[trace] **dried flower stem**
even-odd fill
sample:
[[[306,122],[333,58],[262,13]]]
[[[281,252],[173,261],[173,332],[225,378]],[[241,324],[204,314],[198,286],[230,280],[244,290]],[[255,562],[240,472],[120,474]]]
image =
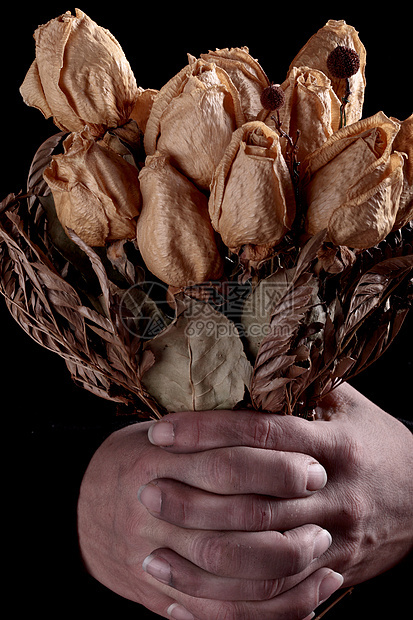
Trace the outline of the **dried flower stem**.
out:
[[[321,613],[313,620],[320,620],[339,602],[346,596],[352,593],[355,587],[351,587],[346,590],[335,600]]]
[[[299,181],[299,174],[298,169],[300,164],[297,160],[298,142],[300,135],[300,130],[297,130],[295,142],[282,128],[282,123],[280,119],[279,111],[276,109],[276,116],[274,115],[271,116],[272,120],[274,120],[279,135],[287,140],[288,146],[287,153],[287,157],[290,169],[291,176],[294,187],[297,194],[297,190]]]
[[[344,97],[341,98],[342,103],[340,107],[340,124],[339,128],[345,127],[347,122],[346,116],[346,112],[345,108],[347,104],[348,102],[349,104],[349,98],[351,94],[349,79],[350,78],[345,78],[346,85],[346,89]]]

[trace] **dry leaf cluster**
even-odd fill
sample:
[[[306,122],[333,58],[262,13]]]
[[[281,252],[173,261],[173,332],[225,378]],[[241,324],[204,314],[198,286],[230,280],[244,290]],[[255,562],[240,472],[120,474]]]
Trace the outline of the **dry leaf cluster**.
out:
[[[78,9],[75,16],[66,13],[35,30],[36,57],[20,89],[25,102],[52,118],[61,131],[44,142],[34,157],[25,194],[10,194],[0,205],[0,286],[12,315],[33,339],[63,357],[75,381],[99,396],[116,401],[122,409],[160,416],[167,411],[243,407],[311,417],[318,401],[339,383],[360,372],[382,354],[399,330],[413,300],[413,201],[412,148],[413,115],[402,122],[381,112],[363,120],[366,53],[355,29],[342,21],[328,21],[295,56],[281,85],[283,105],[274,111],[263,107],[263,92],[272,85],[265,72],[246,47],[214,50],[196,57],[188,55],[188,64],[159,90],[140,88],[117,40]],[[349,48],[358,55],[357,71],[345,80],[330,75],[327,60],[338,45]]]

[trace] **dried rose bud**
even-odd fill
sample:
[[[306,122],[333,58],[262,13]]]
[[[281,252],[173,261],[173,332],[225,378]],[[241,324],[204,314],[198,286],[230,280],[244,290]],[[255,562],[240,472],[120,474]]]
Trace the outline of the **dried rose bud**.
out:
[[[52,192],[58,218],[63,226],[71,229],[86,243],[91,246],[102,246],[108,241],[135,237],[136,231],[136,218],[140,212],[141,200],[138,178],[139,171],[135,166],[127,162],[123,157],[106,146],[104,142],[97,143],[85,129],[84,131],[71,133],[64,142],[64,154],[54,155],[50,165],[44,172],[44,177]]]
[[[330,74],[334,77],[342,79],[351,77],[353,75],[360,69],[360,58],[356,51],[349,47],[339,45],[329,55],[327,59],[327,67]]]
[[[272,84],[263,90],[260,99],[263,108],[269,110],[277,110],[283,106],[285,101],[285,96],[283,91],[279,84]]]
[[[144,261],[148,269],[163,282],[174,287],[183,287],[201,283],[205,281],[219,279],[222,274],[223,264],[215,241],[214,232],[209,218],[207,199],[189,180],[172,166],[166,157],[156,154],[147,157],[145,166],[142,170],[139,177],[143,201],[142,211],[137,224],[137,242]]]
[[[245,244],[273,247],[282,239],[291,226],[295,215],[295,205],[294,192],[288,168],[281,152],[279,135],[262,122],[255,121],[246,124],[236,131],[214,175],[209,203],[209,209],[213,226],[219,233],[226,246],[237,251]]]
[[[163,87],[155,99],[147,122],[145,134],[145,150],[148,155],[153,155],[156,151],[170,158],[172,164],[202,189],[208,189],[214,172],[231,138],[233,131],[245,120],[240,106],[239,93],[225,71],[218,66],[190,57],[190,63]]]
[[[330,54],[339,46],[349,47],[357,53],[360,65],[359,70],[349,78],[351,95],[350,101],[346,105],[347,124],[353,123],[361,119],[364,99],[365,81],[366,51],[354,27],[349,25],[343,20],[329,20],[325,26],[315,33],[298,53],[290,65],[290,70],[294,67],[308,67],[322,71],[325,75],[329,75],[327,60]],[[346,95],[346,80],[332,76],[332,87],[340,102]]]
[[[394,228],[397,229],[403,226],[413,219],[413,114],[402,122],[392,119],[400,124],[400,129],[393,143],[393,150],[405,154],[403,168],[403,183],[396,220]]]
[[[122,126],[128,120],[138,95],[138,91],[134,75],[120,45],[109,31],[99,26],[80,10],[76,8],[76,17],[68,12],[39,27],[34,34],[36,45],[36,58],[30,68],[20,89],[21,93],[26,104],[38,108],[46,118],[53,116],[55,124],[64,131],[81,131],[86,124],[90,131],[97,136],[102,135],[107,128]]]
[[[299,139],[297,143],[297,160],[302,162],[304,158],[321,146],[330,135],[339,129],[340,117],[340,103],[333,89],[329,78],[321,71],[307,67],[293,67],[281,87],[284,96],[285,102],[279,111],[279,115],[283,131],[295,139],[299,129]],[[271,127],[275,127],[271,112],[267,112],[261,119]],[[285,140],[282,144],[283,150],[287,146]]]
[[[393,228],[398,210],[403,178],[403,158],[401,154],[392,152],[393,141],[399,130],[399,125],[387,117],[382,111],[374,116],[360,121],[337,131],[316,151],[304,162],[305,174],[303,186],[307,199],[308,208],[306,223],[307,231],[311,236],[326,228],[330,239],[335,245],[343,245],[358,249],[365,249],[373,246],[382,241]]]
[[[245,117],[245,121],[250,121],[255,120],[262,107],[260,100],[261,93],[269,84],[268,78],[258,61],[251,56],[247,47],[240,48],[227,48],[211,51],[207,54],[201,54],[201,58],[207,62],[213,63],[225,70],[238,91],[240,96],[242,110]]]

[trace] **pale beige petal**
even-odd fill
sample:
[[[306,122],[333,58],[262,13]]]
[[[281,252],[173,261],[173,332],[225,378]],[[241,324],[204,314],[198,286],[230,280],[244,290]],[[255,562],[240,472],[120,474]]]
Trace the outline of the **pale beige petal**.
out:
[[[138,94],[136,80],[119,44],[110,32],[99,26],[77,8],[75,16],[68,12],[37,28],[34,34],[36,45],[36,58],[40,85],[49,110],[53,116],[56,125],[64,131],[81,131],[86,124],[96,136],[103,134],[106,129],[124,124],[129,118]],[[27,88],[23,84],[23,95],[28,104],[32,105],[25,94]]]
[[[201,58],[206,61],[214,63],[226,71],[232,81],[240,94],[241,104],[245,117],[245,121],[250,121],[255,120],[262,107],[260,100],[262,92],[270,83],[267,76],[258,61],[251,56],[247,47],[240,48],[227,48],[211,51],[207,54],[201,54]]]
[[[362,117],[362,112],[366,82],[365,78],[366,50],[359,37],[357,31],[343,20],[329,20],[326,25],[313,35],[300,51],[291,63],[290,68],[305,66],[322,71],[331,79],[333,88],[340,102],[345,93],[345,80],[338,79],[330,76],[327,67],[327,57],[338,45],[350,47],[357,52],[360,58],[360,68],[358,72],[349,78],[351,94],[349,101],[346,107],[347,125],[357,121]]]
[[[370,247],[383,239],[391,229],[394,224],[401,192],[403,157],[396,153],[392,154],[393,142],[401,126],[381,113],[344,128],[333,134],[322,147],[308,157],[303,187],[307,202],[306,229],[311,236],[327,227],[330,239],[335,243],[358,248]]]
[[[36,108],[41,111],[45,118],[50,118],[53,114],[45,97],[38,69],[37,61],[35,60],[30,67],[20,88],[20,92],[26,105]]]
[[[238,123],[243,119],[237,91],[225,71],[199,59],[183,69],[162,88],[155,100],[147,123],[144,141],[146,153],[151,155],[156,151],[170,158],[170,162],[202,189],[209,189],[213,174]]]
[[[106,241],[135,237],[136,219],[140,212],[141,200],[138,178],[138,170],[119,155],[103,145],[99,145],[84,132],[70,134],[64,143],[65,153],[54,156],[50,165],[44,172],[44,177],[50,187],[55,201],[57,215],[63,226],[71,228],[87,243],[94,246],[104,245]]]
[[[343,245],[359,249],[366,249],[375,245],[383,240],[393,229],[397,213],[402,185],[402,170],[403,164],[402,157],[396,153],[391,156],[387,169],[383,174],[383,180],[364,194],[358,195],[342,205],[333,212],[328,223],[328,230],[331,241],[337,245]]]
[[[296,139],[298,130],[300,133],[297,145],[297,161],[302,162],[312,152],[321,146],[331,134],[339,129],[340,119],[340,102],[332,89],[331,82],[321,71],[307,67],[293,67],[286,80],[281,86],[285,95],[285,104],[278,110],[283,131],[290,135],[292,139]],[[270,127],[275,128],[275,123],[273,118],[274,112],[268,111],[265,117],[265,121]],[[283,152],[286,147],[286,141],[283,141]]]
[[[148,157],[139,177],[143,200],[142,212],[138,220],[137,231],[137,242],[145,264],[152,273],[167,284],[176,287],[184,287],[210,280],[215,280],[221,277],[223,268],[222,261],[216,245],[214,234],[209,218],[206,197],[185,177],[172,166],[166,157],[157,154]]]
[[[140,88],[137,100],[133,109],[131,113],[131,119],[135,120],[142,132],[145,132],[147,123],[155,98],[159,91],[155,89],[145,89]]]
[[[400,130],[395,139],[393,145],[394,151],[398,151],[405,154],[403,170],[403,183],[402,192],[400,197],[399,208],[396,219],[395,228],[397,229],[403,226],[413,219],[413,113],[405,120],[401,122],[393,119],[400,124]]]
[[[231,141],[214,175],[209,202],[209,208],[212,224],[221,236],[225,245],[236,250],[245,244],[274,246],[280,241],[290,227],[295,215],[295,200],[290,175],[282,154],[278,135],[263,123],[256,121],[245,124],[234,133]]]

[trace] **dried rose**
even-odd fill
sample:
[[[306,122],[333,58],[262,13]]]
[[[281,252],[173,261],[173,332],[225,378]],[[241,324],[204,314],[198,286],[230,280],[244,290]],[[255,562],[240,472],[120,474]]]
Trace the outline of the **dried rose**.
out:
[[[135,104],[130,116],[134,120],[135,120],[142,132],[145,132],[146,128],[147,121],[154,102],[155,98],[159,91],[154,89],[143,89],[139,87],[138,97]]]
[[[63,143],[65,153],[53,156],[50,166],[44,171],[44,177],[52,192],[58,217],[63,226],[72,229],[86,243],[91,246],[102,246],[107,241],[136,237],[136,218],[140,213],[141,201],[138,177],[139,172],[137,168],[107,146],[104,141],[96,142],[87,130],[70,134]]]
[[[283,130],[295,140],[298,129],[300,133],[297,145],[297,160],[301,162],[310,153],[320,147],[331,134],[339,129],[340,117],[340,103],[332,88],[330,80],[321,71],[307,67],[293,67],[284,83],[280,87],[284,93],[284,105],[279,108],[279,115]],[[267,111],[265,116],[261,113],[259,118],[271,127],[275,126],[271,111]]]
[[[170,158],[171,163],[202,189],[208,189],[214,172],[231,138],[233,131],[244,122],[244,116],[241,109],[238,91],[224,70],[217,66],[190,57],[190,64],[183,69],[162,88],[154,101],[145,132],[145,150],[148,155],[153,155],[156,151]]]
[[[403,157],[398,153],[392,153],[393,142],[400,126],[387,117],[382,111],[373,116],[341,129],[334,134],[304,162],[305,176],[303,185],[307,200],[308,208],[306,224],[307,232],[312,236],[326,227],[330,241],[337,245],[343,245],[359,249],[365,249],[378,243],[392,230],[396,217],[402,185]]]
[[[340,102],[346,94],[346,80],[332,75],[329,70],[327,63],[330,53],[339,46],[347,47],[355,51],[359,58],[359,70],[348,78],[351,93],[346,108],[347,123],[351,124],[361,119],[364,99],[365,79],[366,51],[358,36],[357,31],[343,20],[329,20],[326,25],[313,35],[299,52],[290,65],[290,70],[294,67],[300,67],[305,66],[320,70],[331,79],[333,89]]]
[[[212,224],[219,233],[226,246],[236,251],[245,244],[273,247],[282,239],[291,226],[295,215],[295,203],[294,192],[288,168],[281,152],[279,135],[262,122],[254,121],[246,124],[233,133],[233,137],[216,171],[211,188],[209,207]]]
[[[400,124],[400,130],[393,143],[393,150],[401,152],[408,156],[404,159],[403,172],[403,185],[399,203],[399,207],[394,228],[397,229],[403,226],[413,219],[413,113],[406,120],[402,122],[392,119]]]
[[[262,68],[256,59],[252,58],[247,47],[233,48],[218,49],[207,54],[201,54],[201,58],[208,62],[214,63],[226,71],[240,94],[241,104],[245,117],[245,121],[250,121],[255,120],[262,107],[260,99],[262,93],[265,88],[269,86],[269,81],[267,76]]]
[[[36,58],[30,68],[20,89],[21,93],[26,104],[38,108],[46,118],[53,116],[55,124],[64,131],[81,131],[86,124],[94,135],[102,135],[106,129],[123,125],[128,120],[138,95],[138,91],[134,75],[120,45],[109,31],[99,26],[80,10],[76,8],[76,17],[68,12],[39,27],[34,34],[36,45]]]
[[[142,170],[139,177],[143,201],[142,210],[137,226],[137,242],[144,261],[147,267],[154,275],[167,284],[176,287],[184,287],[210,280],[221,278],[223,265],[216,243],[208,212],[207,198],[193,183],[172,166],[167,157],[156,154],[147,157],[145,166]]]

